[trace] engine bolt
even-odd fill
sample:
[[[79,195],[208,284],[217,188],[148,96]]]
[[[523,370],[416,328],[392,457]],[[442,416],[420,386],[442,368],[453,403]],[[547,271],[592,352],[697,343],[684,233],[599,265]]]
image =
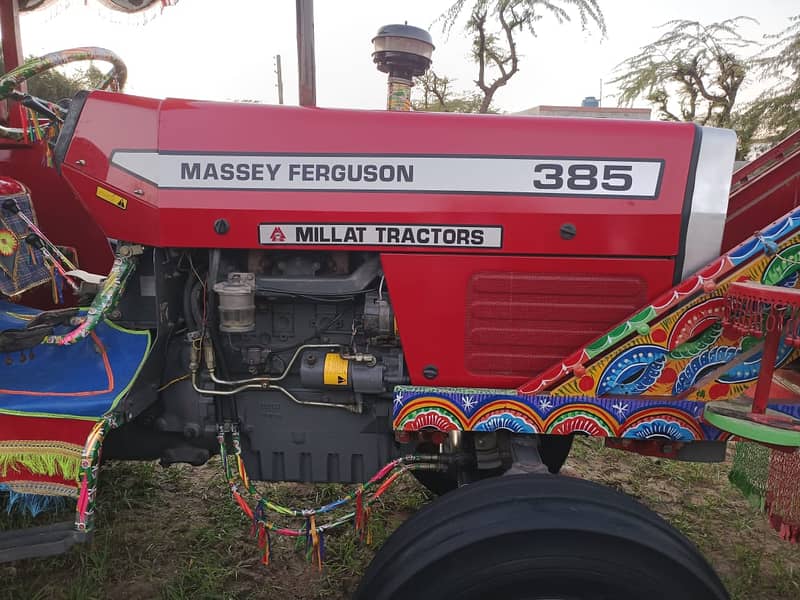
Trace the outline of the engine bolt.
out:
[[[433,365],[429,365],[423,368],[423,376],[427,379],[431,380],[436,378],[438,375],[438,368]]]
[[[230,230],[230,225],[226,219],[217,219],[214,223],[214,230],[217,234],[222,235],[226,234]]]
[[[569,240],[573,239],[576,235],[576,228],[574,224],[570,223],[566,223],[561,226],[560,230],[560,234],[561,238],[565,240]]]

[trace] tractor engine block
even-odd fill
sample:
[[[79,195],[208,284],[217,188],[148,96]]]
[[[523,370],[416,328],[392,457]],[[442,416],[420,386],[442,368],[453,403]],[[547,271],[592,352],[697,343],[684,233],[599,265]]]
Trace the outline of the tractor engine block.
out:
[[[155,259],[152,276],[144,260],[136,283],[120,309],[120,321],[129,326],[154,327],[148,320],[147,301],[168,282],[181,275],[174,263],[187,264],[182,291],[183,335],[173,335],[165,351],[166,368],[157,401],[126,429],[125,435],[149,438],[151,455],[164,463],[183,462],[203,464],[214,451],[217,422],[233,418],[241,424],[244,457],[250,474],[256,479],[319,482],[361,482],[396,454],[391,428],[392,388],[409,382],[393,311],[377,253],[276,252],[228,250],[175,252],[173,263]],[[127,444],[111,439],[112,455],[124,455]]]

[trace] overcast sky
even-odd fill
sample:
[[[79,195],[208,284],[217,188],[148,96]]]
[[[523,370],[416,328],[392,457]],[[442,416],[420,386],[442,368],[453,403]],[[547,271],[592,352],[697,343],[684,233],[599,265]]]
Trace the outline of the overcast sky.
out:
[[[274,54],[282,55],[286,104],[297,104],[295,16],[295,0],[182,0],[142,26],[140,16],[129,16],[102,9],[92,0],[62,0],[53,8],[21,15],[23,45],[26,56],[82,45],[102,46],[117,52],[129,67],[128,93],[157,97],[175,97],[218,100],[248,99],[277,104]],[[600,0],[608,28],[608,39],[601,40],[597,32],[582,32],[579,23],[560,25],[548,16],[539,23],[537,37],[524,36],[520,45],[522,57],[520,72],[496,96],[496,104],[504,111],[515,111],[542,104],[578,105],[585,96],[600,95],[600,79],[610,80],[615,66],[658,35],[657,26],[671,19],[691,19],[710,22],[747,14],[760,22],[746,30],[753,39],[786,27],[789,16],[800,13],[798,0]],[[447,38],[434,22],[453,0],[316,0],[315,9],[317,81],[317,101],[320,106],[377,109],[385,108],[385,76],[377,71],[371,61],[371,39],[382,24],[403,22],[429,29],[436,45],[433,58],[436,72],[456,79],[461,87],[469,88],[477,70],[468,57],[469,41],[459,28]],[[616,105],[609,85],[603,87],[603,105]]]

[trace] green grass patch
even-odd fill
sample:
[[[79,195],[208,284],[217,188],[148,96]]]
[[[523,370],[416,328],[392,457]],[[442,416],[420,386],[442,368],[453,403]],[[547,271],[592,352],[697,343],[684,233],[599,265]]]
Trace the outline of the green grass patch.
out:
[[[271,565],[264,567],[256,541],[249,536],[250,525],[230,499],[217,458],[199,469],[176,465],[165,470],[154,463],[109,462],[101,471],[97,531],[94,542],[62,556],[0,565],[0,599],[115,600],[150,598],[167,600],[200,599],[349,598],[376,550],[407,517],[431,500],[431,495],[407,473],[375,504],[371,519],[372,546],[361,543],[349,525],[325,534],[326,564],[323,573],[307,562],[302,546],[296,550],[294,540],[273,536]],[[728,464],[693,464],[656,459],[605,448],[600,440],[577,438],[566,468],[569,472],[612,486],[638,498],[684,532],[710,560],[736,600],[793,600],[800,597],[800,549],[780,541],[761,516],[727,483]],[[273,502],[299,508],[324,504],[348,492],[352,488],[338,484],[314,485],[289,483],[258,485]],[[71,509],[34,520],[0,514],[0,528],[36,524],[44,520],[72,519]],[[296,528],[303,521],[276,517],[276,521]]]

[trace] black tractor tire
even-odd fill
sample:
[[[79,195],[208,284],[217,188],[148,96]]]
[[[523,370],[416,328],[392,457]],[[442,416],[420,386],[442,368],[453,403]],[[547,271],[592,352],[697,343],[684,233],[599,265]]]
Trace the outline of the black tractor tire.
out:
[[[375,556],[354,595],[355,600],[443,600],[453,598],[461,600],[656,600],[720,600],[730,598],[722,583],[696,547],[673,527],[632,498],[601,485],[574,478],[538,474],[500,477],[465,486],[434,501],[401,525]]]

